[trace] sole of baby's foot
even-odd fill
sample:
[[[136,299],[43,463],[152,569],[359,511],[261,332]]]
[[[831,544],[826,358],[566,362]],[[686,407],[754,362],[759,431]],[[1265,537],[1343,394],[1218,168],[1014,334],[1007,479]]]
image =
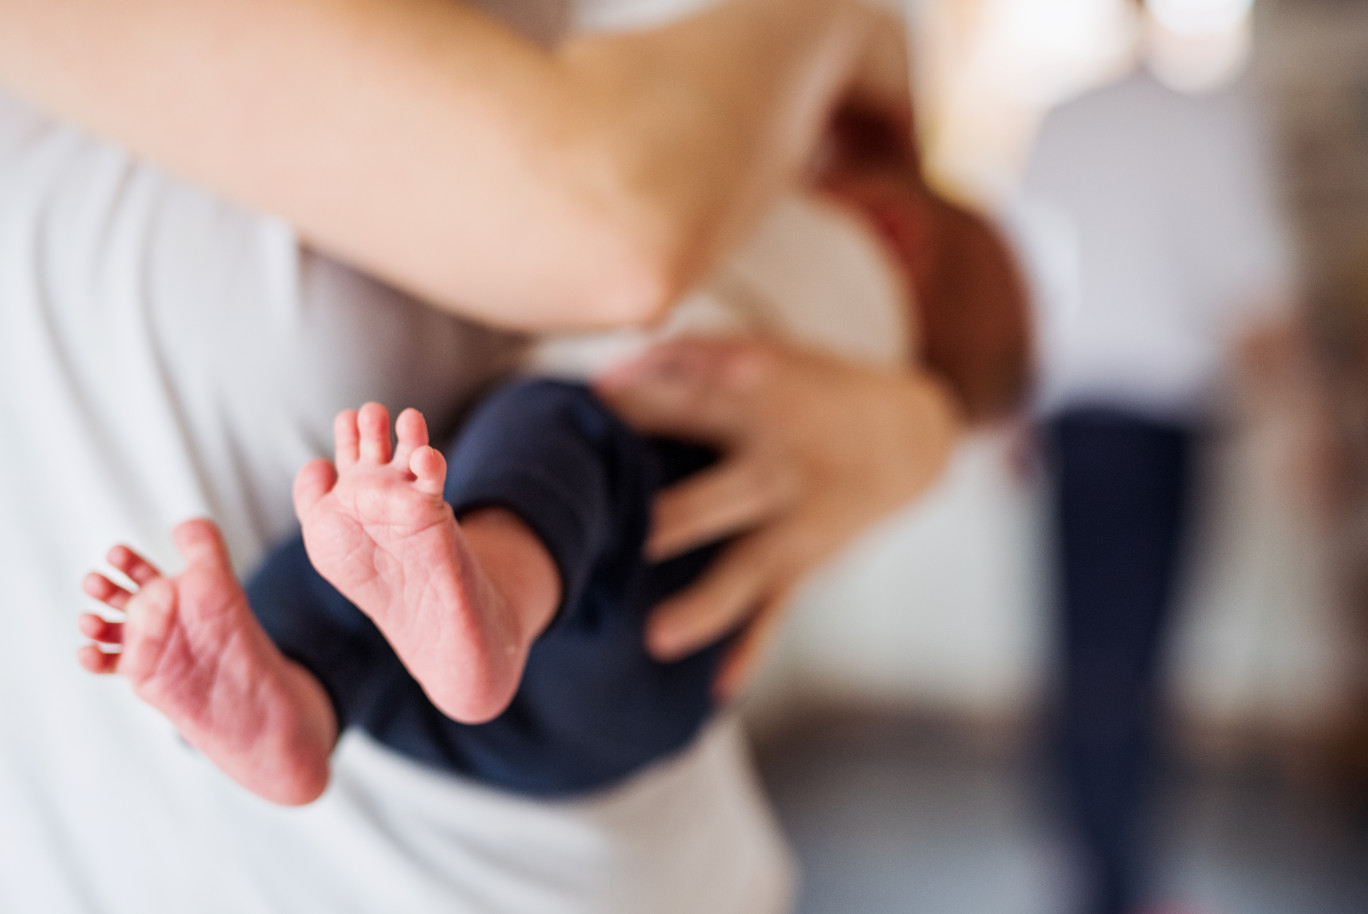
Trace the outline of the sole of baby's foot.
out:
[[[93,643],[82,648],[78,660],[91,673],[117,673],[129,681],[136,695],[166,716],[184,738],[239,784],[266,800],[285,805],[300,805],[316,799],[327,786],[329,757],[336,739],[336,716],[323,688],[308,672],[282,655],[258,623],[234,574],[219,530],[208,520],[193,520],[176,527],[174,539],[188,566],[182,573],[169,579],[133,550],[118,545],[108,555],[110,564],[134,583],[132,591],[93,571],[84,581],[84,592],[124,615],[120,622],[87,613],[80,618],[80,629]]]
[[[306,466],[295,480],[295,504],[309,558],[318,572],[373,620],[432,702],[451,719],[478,724],[497,716],[513,697],[529,646],[502,598],[480,568],[451,509],[442,498],[446,468],[442,454],[430,447],[424,418],[415,410],[405,410],[395,423],[398,446],[391,446],[389,415],[382,405],[372,403],[337,416],[334,464],[321,459]]]

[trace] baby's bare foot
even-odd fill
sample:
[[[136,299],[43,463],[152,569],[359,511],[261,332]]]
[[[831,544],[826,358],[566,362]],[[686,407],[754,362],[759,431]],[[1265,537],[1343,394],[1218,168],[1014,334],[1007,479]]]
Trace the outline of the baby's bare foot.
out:
[[[528,651],[528,638],[478,563],[442,494],[447,466],[441,454],[429,446],[424,417],[414,409],[404,411],[396,422],[398,446],[391,454],[389,418],[385,407],[373,403],[339,415],[335,425],[335,466],[322,459],[305,466],[295,481],[295,500],[308,554],[317,571],[373,620],[435,705],[453,719],[475,724],[496,717],[513,697]]]
[[[91,644],[80,649],[79,660],[92,673],[119,673],[129,680],[136,694],[168,717],[183,737],[240,784],[267,800],[288,805],[306,804],[320,796],[328,781],[328,759],[336,738],[336,717],[324,690],[308,672],[283,656],[260,627],[233,572],[220,533],[212,522],[201,519],[180,524],[173,533],[176,545],[188,563],[182,574],[169,579],[131,549],[116,545],[107,560],[137,586],[132,593],[97,572],[86,576],[84,592],[125,615],[123,622],[112,622],[90,613],[80,617],[81,633],[107,649]]]

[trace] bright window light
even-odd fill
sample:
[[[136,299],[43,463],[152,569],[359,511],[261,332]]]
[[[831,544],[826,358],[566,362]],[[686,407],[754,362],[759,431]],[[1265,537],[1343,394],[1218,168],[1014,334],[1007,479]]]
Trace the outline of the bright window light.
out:
[[[1239,25],[1250,12],[1254,0],[1147,0],[1147,5],[1154,18],[1165,28],[1177,34],[1183,35],[1227,31]]]

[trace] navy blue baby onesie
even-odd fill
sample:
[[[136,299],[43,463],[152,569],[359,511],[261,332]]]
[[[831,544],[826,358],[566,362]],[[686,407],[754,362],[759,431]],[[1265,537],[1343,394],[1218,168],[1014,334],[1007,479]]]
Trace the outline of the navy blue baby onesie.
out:
[[[459,516],[477,507],[498,506],[514,512],[540,536],[560,571],[564,596],[556,618],[532,647],[521,686],[508,709],[492,722],[472,726],[450,720],[431,704],[372,622],[312,569],[300,538],[274,552],[247,586],[250,604],[280,650],[313,673],[331,696],[341,727],[360,727],[387,746],[418,761],[514,791],[541,796],[571,795],[605,786],[687,745],[712,710],[711,687],[721,648],[717,645],[676,663],[660,663],[646,654],[642,635],[647,612],[657,601],[688,584],[706,567],[715,546],[651,567],[641,557],[654,495],[660,488],[712,463],[713,453],[693,445],[642,437],[626,428],[585,386],[535,378],[509,383],[480,404],[447,454],[448,475],[444,496]]]

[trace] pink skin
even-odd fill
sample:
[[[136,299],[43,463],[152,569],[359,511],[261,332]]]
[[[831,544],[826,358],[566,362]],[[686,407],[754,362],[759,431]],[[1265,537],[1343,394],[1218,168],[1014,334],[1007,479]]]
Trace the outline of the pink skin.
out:
[[[512,701],[532,642],[550,620],[559,599],[559,580],[554,564],[532,532],[506,512],[494,510],[475,512],[459,525],[442,496],[446,469],[444,457],[429,445],[425,419],[414,409],[405,410],[396,421],[397,448],[391,449],[389,418],[384,406],[373,403],[339,414],[335,424],[335,464],[320,459],[303,467],[295,481],[295,503],[308,553],[315,569],[374,621],[433,703],[451,718],[477,724],[495,717]]]
[[[399,416],[399,452],[390,455],[388,417],[383,407],[371,404],[343,413],[337,419],[337,467],[323,459],[307,465],[296,478],[295,498],[310,556],[321,573],[373,618],[438,707],[455,719],[474,723],[497,717],[514,695],[533,638],[546,627],[561,597],[558,571],[542,544],[517,517],[499,508],[472,512],[460,528],[441,497],[446,465],[441,455],[428,446],[424,418],[412,409]],[[188,567],[171,579],[125,545],[112,548],[107,561],[136,585],[132,592],[94,571],[85,578],[84,592],[124,615],[119,622],[84,613],[79,630],[94,643],[82,647],[77,658],[90,673],[124,675],[139,696],[167,716],[182,735],[236,781],[265,799],[292,806],[313,801],[328,785],[328,759],[338,735],[335,714],[321,685],[308,671],[283,656],[258,623],[233,572],[219,529],[210,520],[196,519],[177,526],[173,537]]]
[[[77,656],[88,672],[124,675],[137,695],[167,716],[183,737],[240,784],[267,800],[291,806],[316,800],[328,783],[328,759],[337,735],[336,717],[324,691],[308,672],[282,655],[260,628],[235,577],[219,531],[211,521],[197,518],[177,526],[173,539],[187,563],[185,571],[171,579],[125,545],[112,548],[107,561],[136,585],[132,592],[94,571],[84,580],[84,592],[123,614],[122,623],[86,613],[79,620],[80,631],[94,642],[123,647],[117,654],[86,644]]]

